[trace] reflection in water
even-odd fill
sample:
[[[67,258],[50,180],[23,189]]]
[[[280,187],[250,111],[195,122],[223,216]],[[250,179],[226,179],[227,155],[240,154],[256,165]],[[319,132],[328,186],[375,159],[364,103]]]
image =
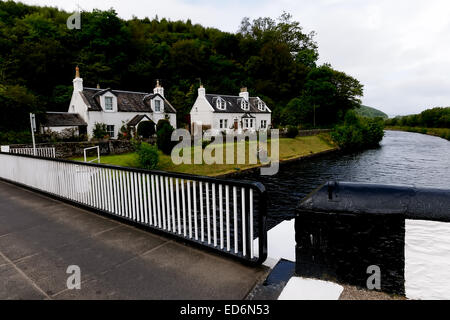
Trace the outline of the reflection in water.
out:
[[[283,220],[290,219],[294,216],[296,204],[310,192],[329,180],[376,183],[413,185],[423,187],[450,188],[450,142],[440,138],[414,133],[391,131],[387,131],[380,148],[349,155],[343,155],[333,154],[318,158],[289,164],[281,167],[279,173],[275,176],[261,176],[257,174],[244,174],[243,178],[262,182],[268,190],[269,197],[269,219],[268,224],[269,228]]]

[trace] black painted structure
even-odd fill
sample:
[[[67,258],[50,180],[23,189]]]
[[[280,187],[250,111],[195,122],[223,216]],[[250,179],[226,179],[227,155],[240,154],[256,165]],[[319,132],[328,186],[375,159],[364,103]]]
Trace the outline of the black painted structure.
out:
[[[450,222],[450,190],[430,189],[398,186],[337,182],[328,182],[306,197],[297,208],[296,227],[296,273],[301,276],[314,277],[352,284],[365,288],[368,277],[367,268],[373,264],[381,268],[381,291],[399,294],[404,294],[404,253],[405,219],[414,219]]]

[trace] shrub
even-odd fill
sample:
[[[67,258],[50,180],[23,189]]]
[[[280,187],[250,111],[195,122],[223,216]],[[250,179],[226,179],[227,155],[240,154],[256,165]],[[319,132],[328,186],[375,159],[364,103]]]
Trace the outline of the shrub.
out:
[[[132,127],[126,124],[123,124],[120,129],[118,135],[118,139],[121,140],[128,140],[132,139],[133,135],[132,134]]]
[[[168,122],[166,124],[162,125],[158,131],[157,132],[157,143],[158,149],[159,149],[165,154],[170,155],[173,147],[176,143],[175,141],[171,141],[171,136],[174,129]],[[158,123],[159,124],[162,120]]]
[[[95,123],[93,131],[93,137],[96,139],[102,139],[106,136],[108,135],[107,130],[106,131],[107,127],[106,124],[102,123]]]
[[[295,126],[287,126],[287,131],[286,136],[289,138],[295,138],[299,133],[298,128]]]
[[[173,127],[170,124],[169,120],[167,119],[163,119],[159,120],[156,126],[156,132],[160,131],[163,127],[169,125],[167,126]]]
[[[131,141],[130,141],[134,151],[138,152],[141,146],[142,142],[141,140],[137,139],[133,139],[135,138],[131,139]]]
[[[137,152],[138,156],[138,160],[141,167],[149,170],[154,169],[157,167],[159,159],[158,151],[156,147],[144,142],[142,142],[139,147]]]
[[[27,144],[31,143],[32,140],[30,131],[14,132],[16,131],[8,131],[6,132],[0,132],[0,143],[1,145],[20,144]]]
[[[358,117],[354,111],[350,109],[345,116],[345,124],[335,127],[331,133],[333,141],[343,150],[361,150],[366,148],[370,148],[378,146],[384,135],[384,128],[383,121],[378,119],[362,118]]]
[[[143,121],[139,123],[137,130],[137,134],[142,137],[147,139],[155,134],[155,124],[154,122],[150,120],[151,121]]]

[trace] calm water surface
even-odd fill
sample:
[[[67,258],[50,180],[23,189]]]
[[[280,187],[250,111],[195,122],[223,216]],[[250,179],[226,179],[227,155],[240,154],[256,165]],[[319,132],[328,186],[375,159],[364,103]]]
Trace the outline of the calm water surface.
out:
[[[342,155],[334,154],[310,160],[298,162],[280,167],[279,173],[275,176],[261,176],[257,174],[245,174],[244,179],[260,181],[265,185],[269,195],[269,228],[284,220],[294,217],[296,204],[309,193],[327,181],[332,180],[355,182],[398,184],[411,185],[427,187],[450,188],[450,141],[435,137],[414,133],[394,131],[387,131],[380,148],[349,155]]]

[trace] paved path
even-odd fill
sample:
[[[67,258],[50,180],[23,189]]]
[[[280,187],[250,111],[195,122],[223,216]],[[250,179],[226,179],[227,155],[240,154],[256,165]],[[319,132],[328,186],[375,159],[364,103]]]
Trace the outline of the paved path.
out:
[[[238,262],[193,248],[163,237],[152,234],[46,197],[4,182],[0,181],[0,299],[243,299],[252,288],[265,275],[265,270],[261,268],[250,268]],[[66,271],[69,265],[78,265],[81,269],[81,290],[68,290],[66,284],[69,275]]]

